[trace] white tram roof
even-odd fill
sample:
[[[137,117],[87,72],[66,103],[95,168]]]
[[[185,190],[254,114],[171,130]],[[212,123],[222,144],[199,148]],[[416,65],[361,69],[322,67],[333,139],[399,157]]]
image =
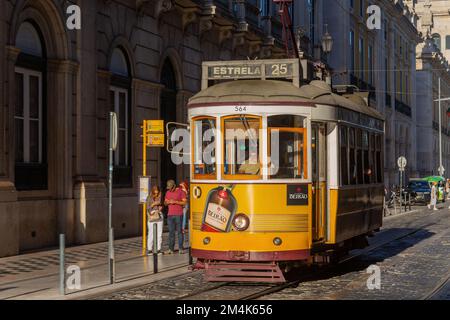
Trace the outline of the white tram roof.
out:
[[[374,109],[369,107],[362,98],[356,94],[341,96],[333,93],[329,85],[322,81],[313,81],[309,84],[299,88],[287,81],[271,80],[236,80],[220,83],[209,87],[190,98],[188,107],[236,104],[285,104],[303,106],[307,105],[314,106],[318,104],[322,104],[341,107],[371,116],[378,119],[384,120],[383,115]]]

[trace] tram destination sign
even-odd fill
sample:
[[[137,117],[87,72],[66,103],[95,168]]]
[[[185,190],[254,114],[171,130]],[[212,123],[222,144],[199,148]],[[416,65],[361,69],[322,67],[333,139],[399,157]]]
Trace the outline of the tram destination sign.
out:
[[[208,80],[255,79],[262,79],[262,80],[274,78],[292,79],[295,83],[299,75],[299,63],[297,59],[275,59],[273,60],[254,60],[232,61],[208,62],[203,62],[203,68],[204,80]]]

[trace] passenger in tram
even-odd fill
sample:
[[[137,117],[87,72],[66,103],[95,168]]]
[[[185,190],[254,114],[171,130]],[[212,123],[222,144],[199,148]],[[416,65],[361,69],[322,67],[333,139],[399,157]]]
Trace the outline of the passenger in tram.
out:
[[[239,168],[238,172],[239,174],[258,175],[260,171],[261,168],[258,157],[258,154],[256,150],[251,150],[249,154],[249,158],[242,163]]]
[[[163,207],[161,196],[162,197],[160,188],[157,186],[153,186],[150,194],[147,201],[147,219],[148,233],[147,244],[148,254],[153,253],[154,235],[154,225],[157,224],[157,253],[160,254],[162,242],[163,224],[163,215],[162,211]]]
[[[175,245],[175,232],[178,236],[179,254],[184,254],[183,246],[182,223],[183,211],[183,207],[186,203],[186,195],[181,189],[177,187],[174,180],[168,180],[167,185],[167,190],[164,203],[168,208],[168,216],[167,220],[169,229],[169,249],[165,254],[173,254]]]

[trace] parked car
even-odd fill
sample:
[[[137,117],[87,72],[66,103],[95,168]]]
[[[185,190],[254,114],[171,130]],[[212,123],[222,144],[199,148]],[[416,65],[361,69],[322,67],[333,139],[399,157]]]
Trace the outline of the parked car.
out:
[[[431,189],[430,185],[427,181],[419,180],[413,180],[415,181],[410,181],[406,189],[407,192],[411,194],[411,202],[415,204],[418,203],[422,203],[426,204],[430,202]]]

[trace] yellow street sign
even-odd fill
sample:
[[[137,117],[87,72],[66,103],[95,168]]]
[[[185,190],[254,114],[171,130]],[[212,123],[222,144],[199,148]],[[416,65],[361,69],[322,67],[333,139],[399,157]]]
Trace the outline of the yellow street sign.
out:
[[[147,137],[147,146],[152,147],[164,147],[165,145],[165,138],[164,134],[149,134]]]
[[[159,133],[163,134],[164,132],[164,121],[162,120],[147,120],[146,123],[146,132],[149,133]]]

